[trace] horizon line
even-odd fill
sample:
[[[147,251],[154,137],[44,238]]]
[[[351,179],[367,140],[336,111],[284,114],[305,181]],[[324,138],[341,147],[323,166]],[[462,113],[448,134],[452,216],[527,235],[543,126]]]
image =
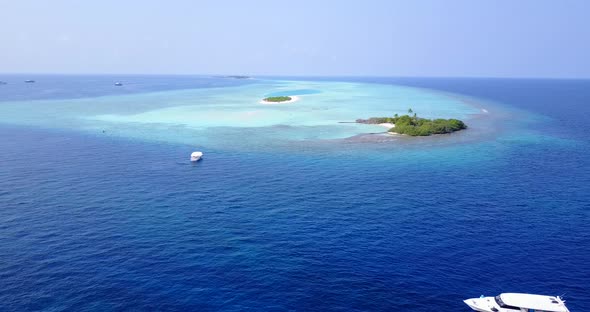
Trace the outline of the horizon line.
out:
[[[233,76],[245,76],[253,78],[260,77],[277,77],[318,78],[392,78],[409,79],[413,78],[434,79],[527,79],[531,80],[535,79],[542,80],[590,80],[590,76],[586,77],[554,77],[542,76],[538,77],[530,76],[450,76],[434,75],[430,76],[400,75],[367,75],[363,74],[357,75],[353,74],[339,75],[309,74],[311,75],[291,74],[239,74],[233,73],[229,74],[193,73],[163,73],[159,74],[153,73],[68,73],[46,72],[41,72],[37,73],[33,72],[0,72],[0,75],[44,75],[67,76],[202,76],[222,77]]]

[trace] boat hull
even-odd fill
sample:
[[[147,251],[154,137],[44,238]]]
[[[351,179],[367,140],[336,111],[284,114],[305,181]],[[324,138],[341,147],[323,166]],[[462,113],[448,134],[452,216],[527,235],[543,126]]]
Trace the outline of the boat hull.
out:
[[[468,305],[469,307],[475,311],[482,312],[494,312],[501,311],[497,307],[495,311],[491,309],[493,306],[490,301],[491,297],[484,297],[482,298],[473,298],[465,300],[464,299],[464,303]]]
[[[496,297],[483,297],[464,300],[465,305],[466,304],[475,311],[482,312],[504,312],[527,311],[544,311],[569,312],[563,301],[560,297],[547,296],[527,294],[513,293],[504,293]]]
[[[194,152],[192,153],[190,158],[191,162],[196,162],[200,160],[202,158],[203,154],[202,152]]]

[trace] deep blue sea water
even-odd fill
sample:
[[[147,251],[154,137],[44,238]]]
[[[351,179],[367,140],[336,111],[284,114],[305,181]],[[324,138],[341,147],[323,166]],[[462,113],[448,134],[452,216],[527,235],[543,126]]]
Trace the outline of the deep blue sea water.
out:
[[[112,311],[135,310],[206,311],[469,311],[462,299],[505,292],[527,292],[565,296],[571,311],[585,311],[590,304],[590,125],[590,80],[337,78],[343,80],[405,85],[461,94],[535,114],[537,121],[481,141],[441,146],[413,146],[404,151],[366,146],[356,154],[325,151],[313,152],[210,150],[202,162],[191,164],[186,161],[192,146],[101,136],[66,130],[0,125],[0,311]],[[45,88],[38,76],[36,85],[0,90],[0,100],[22,100],[89,97],[120,92],[110,83],[120,77],[46,77],[53,87]],[[138,92],[245,84],[249,81],[213,81],[176,77],[143,77],[127,82]],[[20,81],[11,75],[0,80]]]

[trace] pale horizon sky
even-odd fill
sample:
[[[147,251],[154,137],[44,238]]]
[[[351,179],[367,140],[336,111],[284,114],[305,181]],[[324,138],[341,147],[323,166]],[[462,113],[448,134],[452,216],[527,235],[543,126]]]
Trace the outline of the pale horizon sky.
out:
[[[383,0],[314,0],[283,1],[263,0],[240,1],[222,0],[124,1],[106,0],[93,2],[69,0],[39,1],[30,0],[14,1],[0,0],[0,73],[114,74],[220,74],[319,76],[377,76],[590,78],[590,1],[580,0],[551,1],[547,0],[480,0],[427,0],[405,1]]]

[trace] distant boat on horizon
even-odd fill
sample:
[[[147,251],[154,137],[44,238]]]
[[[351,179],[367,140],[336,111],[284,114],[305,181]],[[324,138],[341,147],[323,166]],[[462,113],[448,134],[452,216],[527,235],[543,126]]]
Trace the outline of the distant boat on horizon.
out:
[[[115,84],[113,85],[118,86],[122,86],[124,85],[120,82],[115,82]]]
[[[28,83],[35,83],[35,80],[26,80],[23,82]]]

